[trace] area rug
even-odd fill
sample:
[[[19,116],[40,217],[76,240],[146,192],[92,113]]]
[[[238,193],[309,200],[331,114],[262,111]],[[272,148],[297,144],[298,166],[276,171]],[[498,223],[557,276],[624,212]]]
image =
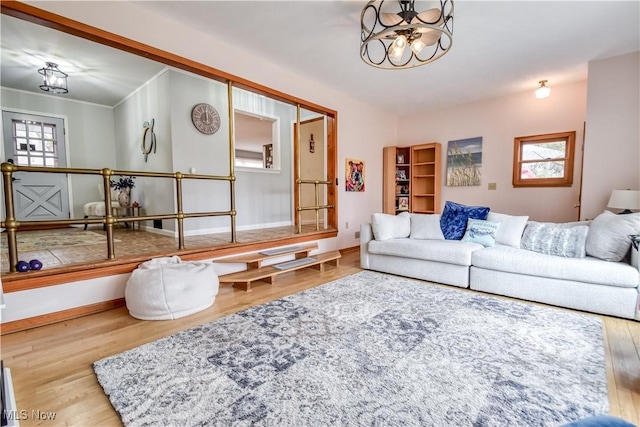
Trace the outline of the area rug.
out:
[[[126,426],[158,425],[381,426],[553,426],[608,411],[602,327],[600,318],[437,286],[423,282],[367,271],[363,272],[202,325],[93,363],[97,378]]]
[[[17,235],[18,251],[23,252],[27,252],[77,246],[82,246],[98,244],[107,244],[106,236],[101,234],[90,231],[77,230],[71,228],[66,229],[18,232]],[[0,249],[6,251],[8,247],[6,233],[2,233],[0,241]],[[113,242],[121,242],[117,238]]]

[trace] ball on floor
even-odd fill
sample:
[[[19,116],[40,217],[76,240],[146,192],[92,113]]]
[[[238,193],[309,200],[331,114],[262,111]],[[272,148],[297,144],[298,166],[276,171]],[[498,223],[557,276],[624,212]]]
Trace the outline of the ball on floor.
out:
[[[30,267],[28,262],[24,261],[18,261],[17,265],[16,263],[16,268],[18,272],[24,272],[29,271]]]
[[[29,261],[29,266],[31,270],[38,270],[42,269],[43,265],[42,262],[36,259]]]

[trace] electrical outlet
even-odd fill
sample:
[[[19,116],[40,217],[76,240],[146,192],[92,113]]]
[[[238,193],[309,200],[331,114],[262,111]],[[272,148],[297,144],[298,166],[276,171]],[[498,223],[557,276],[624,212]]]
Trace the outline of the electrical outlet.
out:
[[[360,238],[360,231],[356,231],[355,234],[355,238],[358,239]]]
[[[497,183],[488,183],[488,190],[496,190],[497,188]]]
[[[345,228],[348,229],[349,229],[349,222],[346,222],[345,224]]]

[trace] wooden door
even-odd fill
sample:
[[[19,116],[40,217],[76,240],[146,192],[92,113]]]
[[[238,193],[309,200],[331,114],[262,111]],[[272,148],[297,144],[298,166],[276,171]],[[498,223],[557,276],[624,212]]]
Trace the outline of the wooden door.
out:
[[[5,152],[7,161],[20,166],[67,167],[64,132],[64,120],[56,118],[3,111],[2,115]],[[66,174],[51,173],[18,172],[13,174],[13,193],[16,219],[22,221],[70,219],[68,179]]]

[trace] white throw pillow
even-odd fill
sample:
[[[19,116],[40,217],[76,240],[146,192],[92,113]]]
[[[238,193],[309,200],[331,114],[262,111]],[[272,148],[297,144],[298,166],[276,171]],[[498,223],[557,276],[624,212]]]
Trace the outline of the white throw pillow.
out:
[[[496,240],[497,244],[505,245],[517,248],[520,248],[521,238],[530,216],[514,216],[492,212],[488,212],[487,221],[496,222],[501,224],[497,231]]]
[[[410,219],[410,239],[444,240],[444,236],[440,224],[440,214],[411,214]]]
[[[588,255],[608,261],[618,262],[622,260],[629,250],[631,243],[630,235],[635,235],[640,234],[640,213],[624,214],[615,214],[609,211],[605,211],[596,217],[591,223],[586,242],[586,251]]]
[[[372,214],[372,229],[375,240],[387,240],[395,238],[405,238],[409,237],[411,228],[410,219],[410,215],[407,211],[395,216],[390,214],[376,213]]]

